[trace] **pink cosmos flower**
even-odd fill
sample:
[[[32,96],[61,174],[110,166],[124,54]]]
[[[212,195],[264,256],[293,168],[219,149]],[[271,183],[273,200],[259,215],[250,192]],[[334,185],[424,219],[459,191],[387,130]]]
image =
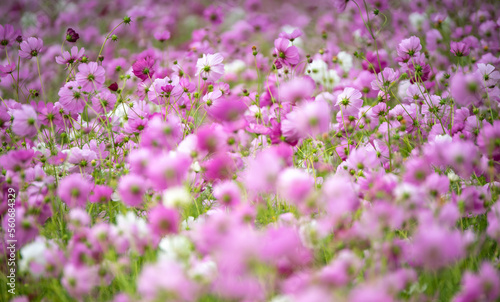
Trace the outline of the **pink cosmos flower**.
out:
[[[450,42],[450,52],[454,54],[455,56],[459,57],[468,56],[470,53],[470,45],[466,43],[462,42],[457,42],[454,41]]]
[[[154,66],[155,62],[154,59],[148,56],[148,57],[139,60],[135,62],[132,66],[133,71],[134,75],[144,81],[145,80],[149,78],[152,78],[155,72]]]
[[[467,242],[461,232],[457,230],[449,230],[446,228],[432,223],[430,224],[427,223],[420,225],[413,238],[411,250],[408,255],[409,259],[408,260],[412,265],[421,266],[429,270],[435,270],[451,264],[457,261],[465,255],[465,250]]]
[[[237,185],[232,181],[227,181],[221,182],[214,186],[213,193],[214,196],[220,204],[226,207],[233,207],[237,205],[241,202],[241,194],[239,189]]]
[[[298,64],[300,59],[298,50],[296,46],[291,46],[289,40],[283,38],[279,38],[274,41],[275,50],[274,48],[273,54],[277,57],[277,61],[287,66],[293,66]]]
[[[162,205],[158,205],[151,209],[149,214],[149,218],[150,226],[154,234],[159,237],[162,237],[168,234],[174,234],[178,232],[180,218],[177,210],[170,208],[166,208]]]
[[[222,8],[218,6],[210,5],[203,13],[204,18],[208,21],[212,23],[217,25],[222,23],[224,15],[223,16]]]
[[[315,136],[327,132],[329,128],[331,117],[330,108],[325,101],[306,102],[302,104],[285,117],[288,124],[296,129],[295,130],[301,139],[307,136]],[[285,126],[284,132],[285,137],[287,137],[286,125],[285,121],[282,122]]]
[[[108,113],[112,111],[115,105],[117,98],[115,94],[108,92],[110,91],[104,90],[106,91],[101,91],[97,96],[92,98],[92,106],[96,112],[101,114]]]
[[[76,75],[76,81],[78,85],[82,87],[82,91],[89,92],[93,91],[95,89],[99,89],[103,85],[105,78],[105,71],[103,67],[98,65],[96,62],[91,62],[89,63],[83,63],[78,66],[79,71]]]
[[[418,54],[422,48],[419,38],[415,36],[411,36],[410,38],[402,40],[400,44],[398,45],[397,49],[397,53],[399,57],[412,57]]]
[[[37,56],[40,53],[43,46],[43,40],[39,38],[31,37],[24,41],[20,44],[20,49],[19,53],[20,57],[24,58],[25,59],[30,59]]]
[[[359,111],[363,104],[362,96],[361,92],[356,89],[351,87],[346,87],[342,93],[337,96],[337,100],[336,104],[342,109],[343,116],[351,115],[355,115]]]
[[[303,35],[303,33],[300,29],[295,29],[290,33],[284,32],[282,32],[279,34],[279,38],[282,38],[287,39],[292,42],[296,39]]]
[[[81,300],[85,294],[89,294],[93,287],[99,285],[99,273],[98,275],[99,267],[97,266],[88,266],[82,265],[77,267],[76,264],[68,263],[64,268],[63,276],[61,282],[64,287],[72,297]]]
[[[140,274],[137,282],[138,292],[144,301],[155,301],[160,300],[165,297],[165,293],[170,293],[169,300],[174,301],[191,301],[195,300],[197,289],[196,284],[188,278],[181,264],[172,260],[165,259],[155,264],[149,264],[145,265]],[[157,277],[161,275],[161,279]]]
[[[92,191],[92,195],[90,195],[89,200],[90,202],[95,203],[106,203],[110,201],[113,193],[113,189],[107,186],[103,185],[96,185]]]
[[[64,177],[59,183],[58,191],[58,195],[62,200],[70,208],[85,207],[86,202],[92,188],[92,183],[78,173],[77,173]]]
[[[16,67],[15,63],[10,63],[12,64],[0,65],[0,77],[5,77],[11,74],[15,71]]]
[[[134,174],[127,174],[120,179],[117,190],[125,204],[132,207],[136,207],[140,206],[143,201],[143,196],[146,191],[147,187],[146,180],[142,176]]]
[[[489,87],[496,85],[500,79],[500,73],[499,71],[495,71],[495,67],[494,66],[490,64],[478,63],[477,66],[478,69],[476,73],[479,74],[484,81],[484,86]]]
[[[476,73],[470,74],[472,73],[465,74],[461,72],[457,72],[451,79],[450,91],[456,103],[463,106],[467,106],[471,104],[478,105],[481,99],[481,90],[483,79]]]
[[[311,209],[307,209],[306,199],[313,190],[314,188],[314,180],[311,175],[302,170],[293,168],[287,168],[281,172],[278,178],[277,183],[277,191],[281,197],[292,202],[293,203],[298,206],[301,211],[308,213]]]
[[[500,296],[500,278],[497,269],[491,264],[487,262],[483,262],[477,274],[467,271],[463,277],[461,290],[453,300],[455,302],[484,301],[496,301]]]
[[[97,154],[93,151],[89,149],[81,149],[77,147],[70,148],[70,153],[67,159],[69,163],[76,165],[69,170],[76,173],[80,172],[85,173],[90,173],[94,170],[94,166],[92,165],[92,161],[98,159]]]
[[[166,30],[159,32],[155,32],[154,36],[158,41],[163,42],[169,39],[170,39],[171,35],[169,31],[167,30]]]
[[[86,103],[85,96],[82,91],[80,85],[75,81],[70,81],[63,86],[59,91],[58,94],[60,98],[59,102],[66,112],[72,112],[81,113],[85,107]]]
[[[186,178],[192,160],[186,155],[179,153],[171,153],[171,154],[159,156],[150,162],[147,169],[147,174],[154,188],[158,190],[163,190],[170,187],[181,185]]]
[[[10,44],[14,42],[16,37],[16,33],[13,26],[9,24],[5,24],[4,26],[0,25],[0,49],[4,50],[3,49]]]
[[[81,59],[83,55],[85,50],[83,47],[79,50],[78,51],[78,47],[74,46],[71,48],[71,52],[66,51],[61,55],[63,56],[57,56],[55,59],[57,63],[58,64],[63,65],[72,64]]]
[[[196,64],[196,70],[197,68],[196,76],[200,76],[203,80],[211,82],[215,82],[219,79],[224,75],[224,66],[222,63],[223,59],[224,59],[222,55],[218,53],[214,54],[203,54],[203,57],[199,59]]]
[[[22,108],[18,110],[14,110],[13,114],[14,120],[12,124],[12,129],[15,134],[21,136],[26,137],[30,137],[34,136],[37,132],[37,123],[38,119],[36,111],[31,106],[27,105],[22,105]]]

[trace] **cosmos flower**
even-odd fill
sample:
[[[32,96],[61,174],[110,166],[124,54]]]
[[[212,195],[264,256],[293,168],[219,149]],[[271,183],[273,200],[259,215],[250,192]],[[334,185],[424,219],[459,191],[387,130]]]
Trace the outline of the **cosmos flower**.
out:
[[[149,78],[152,78],[155,72],[155,71],[154,67],[155,63],[154,59],[150,57],[146,57],[135,62],[132,66],[133,71],[134,75],[144,81]]]
[[[86,96],[84,95],[80,85],[75,81],[71,81],[62,86],[58,93],[60,98],[59,102],[64,109],[68,112],[75,112],[79,113],[83,112],[83,110],[86,104]]]
[[[98,89],[103,85],[105,78],[105,71],[103,67],[98,65],[96,62],[92,62],[88,63],[79,64],[78,68],[79,72],[77,73],[75,78],[78,85],[81,86],[81,90],[86,92],[90,92],[96,89]]]
[[[274,41],[274,47],[273,53],[276,57],[277,61],[287,66],[293,66],[298,64],[300,59],[297,47],[293,46],[288,44],[290,44],[289,40],[283,38],[279,38]]]
[[[43,45],[43,40],[39,38],[33,37],[31,37],[24,41],[20,44],[20,49],[19,53],[20,57],[24,58],[25,59],[30,59],[39,55],[42,49]]]
[[[29,137],[33,136],[37,133],[38,121],[37,113],[35,111],[32,106],[26,105],[22,105],[22,108],[18,110],[15,110],[13,114],[14,120],[12,124],[12,129],[15,134],[21,136],[25,137]]]
[[[198,59],[196,66],[196,76],[200,76],[203,80],[211,82],[215,82],[219,79],[224,75],[224,66],[222,63],[223,59],[224,59],[222,55],[218,53],[214,54],[203,54],[202,58]]]
[[[13,26],[9,24],[5,24],[4,26],[0,25],[0,49],[4,50],[3,49],[14,42],[17,36]]]
[[[69,208],[84,207],[92,188],[92,183],[85,178],[79,173],[75,173],[65,177],[60,181],[58,189],[58,195],[66,204]]]
[[[78,47],[74,46],[71,48],[71,52],[66,51],[61,55],[63,56],[57,56],[55,60],[59,64],[63,65],[72,64],[81,59],[84,53],[85,49],[83,48],[79,49],[78,51]]]

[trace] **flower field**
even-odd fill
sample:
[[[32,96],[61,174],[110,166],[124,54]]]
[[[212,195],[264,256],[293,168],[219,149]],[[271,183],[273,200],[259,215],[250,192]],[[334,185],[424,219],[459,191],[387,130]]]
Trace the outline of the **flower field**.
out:
[[[138,301],[268,301],[277,302],[498,301],[500,297],[500,70],[500,2],[472,0],[321,0],[131,1],[6,0],[0,3],[0,217],[0,301]]]

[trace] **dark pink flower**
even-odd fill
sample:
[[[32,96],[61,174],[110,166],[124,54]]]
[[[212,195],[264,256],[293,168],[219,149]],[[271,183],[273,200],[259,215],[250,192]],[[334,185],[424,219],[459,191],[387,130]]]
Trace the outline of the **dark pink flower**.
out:
[[[152,78],[155,72],[155,71],[154,67],[155,63],[154,59],[148,56],[148,57],[139,60],[135,62],[132,66],[133,71],[134,75],[144,81],[145,80],[149,78]]]

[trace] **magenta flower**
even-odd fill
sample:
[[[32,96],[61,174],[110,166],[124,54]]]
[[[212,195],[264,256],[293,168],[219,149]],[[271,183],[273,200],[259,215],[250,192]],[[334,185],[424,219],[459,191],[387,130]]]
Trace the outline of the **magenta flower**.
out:
[[[20,44],[19,56],[25,59],[30,59],[37,56],[40,53],[43,46],[43,40],[39,38],[31,37],[24,41]]]
[[[154,35],[154,36],[158,41],[163,42],[169,39],[170,39],[171,35],[169,31],[167,30],[163,30],[165,31],[157,32]]]
[[[500,296],[500,277],[496,268],[491,264],[487,262],[483,262],[477,274],[470,272],[465,272],[462,282],[462,289],[454,299],[453,302],[485,301],[496,301]]]
[[[218,6],[210,5],[211,6],[207,7],[203,13],[203,15],[205,19],[213,24],[217,25],[222,23],[224,15],[223,16],[222,8]]]
[[[399,44],[397,48],[397,52],[398,56],[402,58],[407,57],[412,57],[417,55],[422,49],[419,38],[415,36],[411,36],[410,38],[402,40],[400,44]]]
[[[89,201],[93,203],[107,203],[111,200],[112,192],[113,194],[113,189],[107,186],[103,185],[96,185],[92,191],[92,193],[89,198]]]
[[[74,46],[71,48],[71,52],[66,51],[61,55],[63,56],[57,56],[55,59],[57,63],[63,65],[72,64],[81,59],[84,53],[85,50],[86,49],[82,48],[78,51],[78,47]]]
[[[454,41],[450,42],[450,52],[454,54],[455,56],[459,57],[468,56],[470,53],[470,45],[466,43],[462,42],[457,42]]]
[[[288,39],[291,43],[292,42],[296,39],[303,35],[303,33],[300,29],[296,29],[289,33],[285,32],[281,32],[279,35],[279,39],[280,38]]]
[[[279,62],[287,66],[293,66],[299,64],[299,55],[297,47],[291,46],[289,41],[283,38],[279,38],[274,41],[275,48],[273,53],[276,57]]]
[[[196,64],[196,70],[197,68],[196,76],[200,76],[203,80],[211,82],[215,82],[219,79],[224,75],[224,66],[222,63],[223,59],[224,59],[222,55],[218,53],[214,54],[203,54],[203,57],[199,59]]]
[[[145,80],[149,78],[152,78],[155,72],[154,67],[155,63],[154,59],[148,56],[148,57],[139,60],[135,62],[132,66],[133,71],[134,75],[144,81]]]
[[[12,124],[12,129],[15,134],[21,136],[26,137],[30,137],[34,136],[37,132],[37,125],[38,119],[36,111],[31,106],[27,105],[22,105],[22,108],[18,110],[14,110],[13,116],[14,120]]]
[[[342,93],[337,96],[337,100],[336,104],[342,109],[342,114],[346,116],[355,114],[359,111],[363,104],[363,100],[361,99],[362,95],[360,91],[351,87],[346,87]]]
[[[223,181],[214,186],[213,193],[214,196],[221,205],[231,208],[237,205],[241,202],[241,194],[239,189],[237,185],[232,181]]]
[[[59,102],[66,112],[72,112],[81,113],[85,107],[86,103],[85,96],[82,91],[80,85],[75,81],[70,81],[63,86],[59,91],[58,94],[60,98]]]
[[[499,71],[495,71],[495,67],[493,65],[489,64],[478,63],[477,66],[478,69],[476,73],[478,73],[484,81],[484,86],[489,87],[496,85],[500,79],[500,73]],[[1,65],[0,68],[1,70]]]
[[[136,207],[140,206],[143,201],[143,196],[147,189],[147,184],[145,179],[141,176],[134,174],[127,174],[120,179],[117,190],[125,204],[132,207]]]
[[[168,234],[174,234],[178,232],[180,218],[178,212],[174,209],[170,208],[166,208],[162,205],[158,205],[151,209],[149,214],[149,218],[150,226],[154,234],[158,237],[162,237]]]
[[[485,123],[478,135],[477,140],[478,145],[481,150],[486,156],[495,160],[500,160],[500,121],[496,120],[492,123],[494,124]]]
[[[11,74],[15,71],[16,67],[15,63],[10,63],[12,64],[0,65],[0,77],[5,77]]]
[[[86,202],[89,195],[92,189],[93,184],[85,178],[81,176],[81,174],[77,173],[64,177],[59,183],[58,191],[58,195],[65,204],[70,208],[85,207]]]
[[[309,213],[312,209],[308,209],[306,199],[310,195],[313,190],[314,185],[314,181],[313,177],[301,169],[289,168],[281,172],[277,181],[277,191],[280,196],[285,199],[290,201],[297,206],[302,212]]]
[[[481,99],[481,94],[482,81],[483,81],[477,73],[471,74],[465,74],[461,72],[457,72],[451,80],[450,91],[456,103],[463,106],[467,106],[471,104],[478,105]]]
[[[86,92],[90,92],[95,89],[99,89],[103,84],[105,79],[105,71],[103,67],[98,65],[96,62],[86,63],[80,64],[78,68],[79,72],[77,73],[75,78],[78,85],[82,87],[81,89]]]
[[[143,297],[144,301],[152,301],[161,300],[165,297],[165,293],[169,293],[169,300],[174,301],[191,301],[195,300],[196,294],[196,286],[194,282],[189,279],[180,263],[172,260],[165,259],[155,264],[146,264],[138,278],[137,285],[139,294]],[[158,278],[159,274],[163,276],[162,278]],[[164,273],[168,271],[168,275]]]
[[[447,228],[433,224],[428,225],[427,223],[419,227],[413,239],[411,252],[408,254],[410,263],[417,266],[421,266],[429,270],[435,270],[451,264],[462,258],[465,254],[465,250],[467,242],[462,234],[457,230],[448,230]]]
[[[89,294],[92,288],[99,285],[99,273],[98,275],[99,267],[97,266],[88,266],[82,265],[77,267],[75,264],[69,263],[65,265],[61,282],[64,287],[72,297],[82,301],[83,296]]]
[[[70,171],[76,173],[80,172],[83,173],[90,173],[94,170],[94,166],[92,165],[92,161],[98,160],[97,154],[93,151],[89,149],[81,149],[77,147],[72,147],[70,151],[69,155],[67,159],[68,162],[75,165]]]
[[[100,92],[97,96],[92,98],[92,106],[97,113],[103,114],[108,113],[112,111],[115,105],[117,99],[116,95],[106,90]]]
[[[15,41],[16,37],[17,36],[13,26],[9,24],[5,24],[4,26],[0,25],[0,49],[4,50],[3,49],[10,44],[11,44]]]

